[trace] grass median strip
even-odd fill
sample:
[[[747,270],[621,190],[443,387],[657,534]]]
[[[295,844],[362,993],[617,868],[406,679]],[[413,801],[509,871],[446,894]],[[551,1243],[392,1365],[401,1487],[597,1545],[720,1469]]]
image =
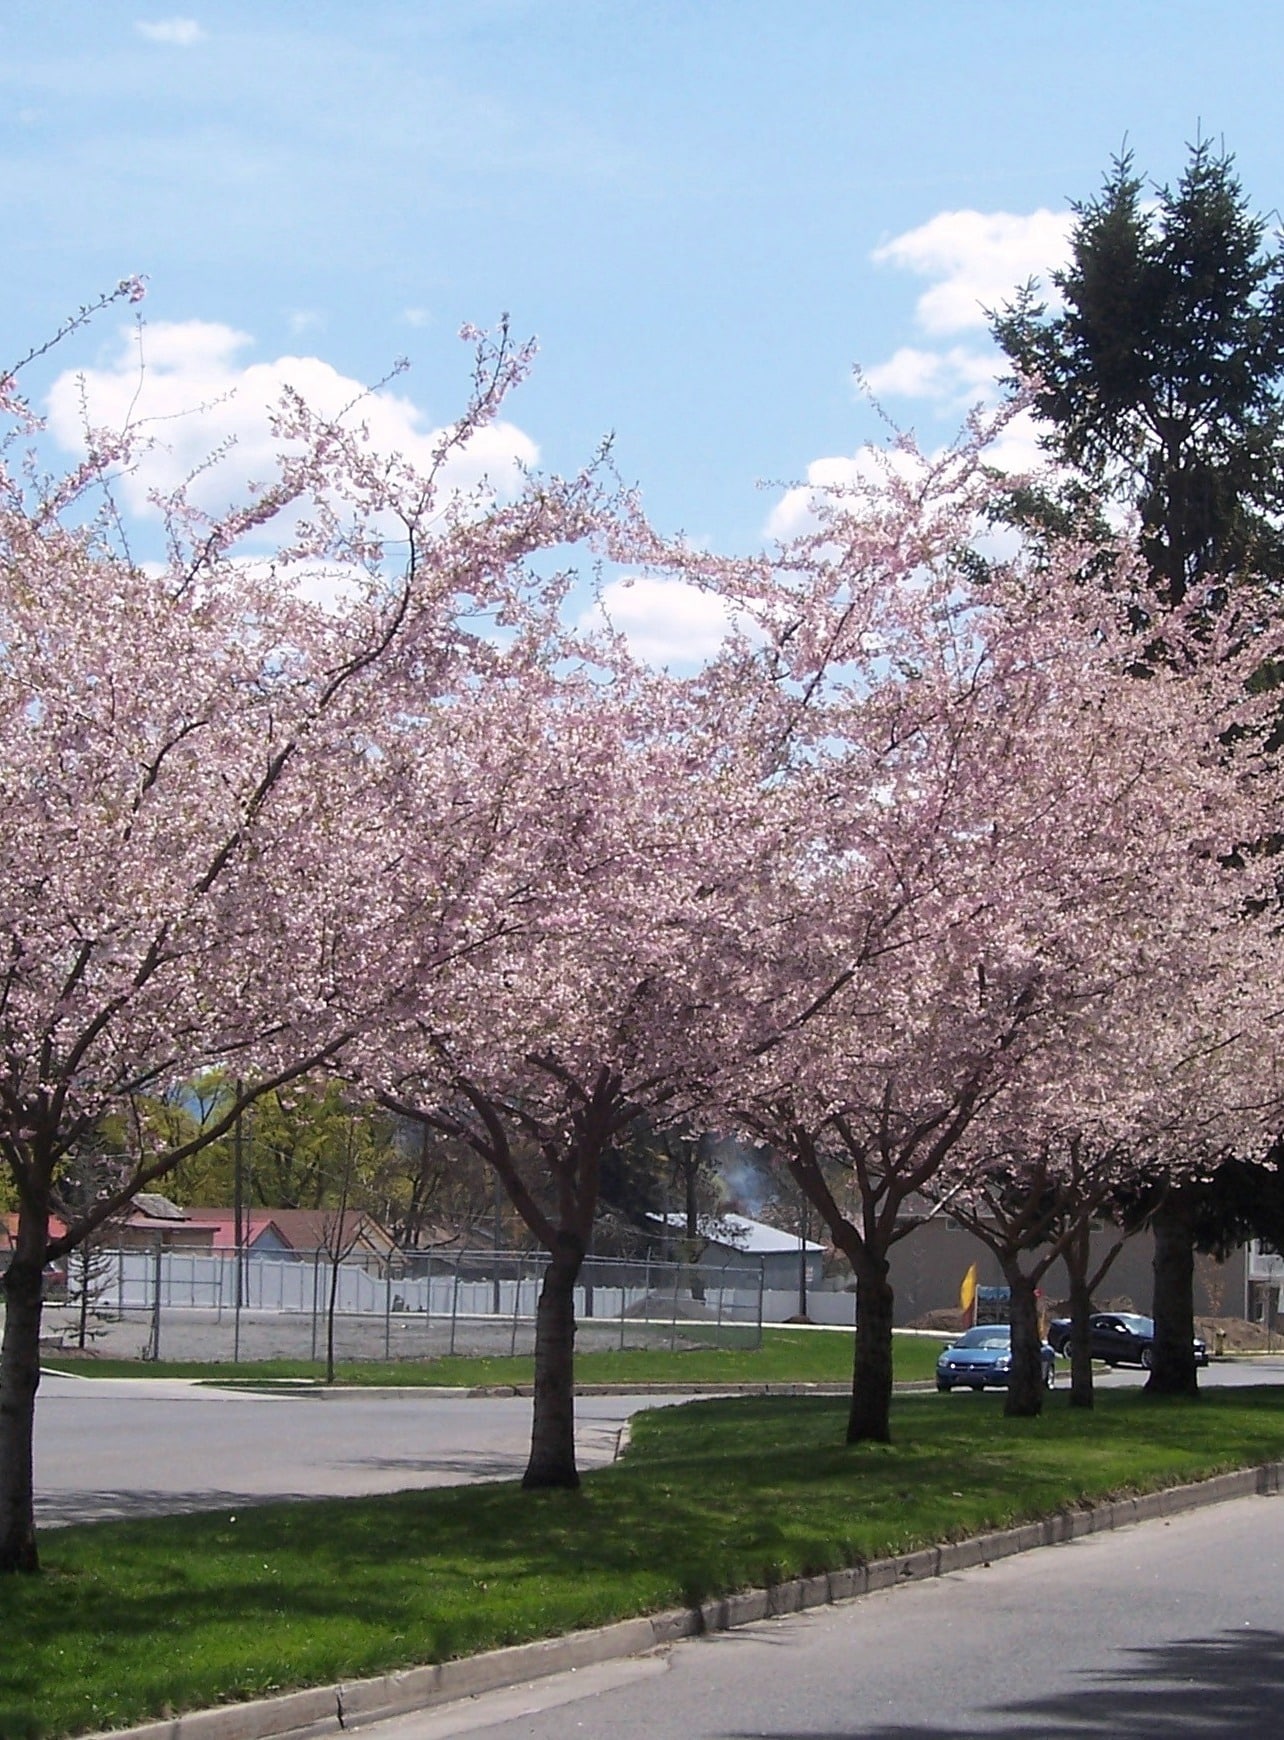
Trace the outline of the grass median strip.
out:
[[[758,1348],[627,1349],[577,1354],[576,1375],[583,1384],[849,1383],[854,1344],[850,1332],[821,1332],[804,1329],[765,1329]],[[530,1357],[446,1358],[418,1361],[343,1363],[337,1368],[337,1381],[343,1385],[398,1387],[476,1387],[531,1383],[534,1363]],[[246,1364],[175,1362],[149,1363],[61,1356],[45,1360],[46,1369],[89,1376],[168,1376],[261,1383],[317,1378],[318,1365],[305,1361],[275,1361]],[[947,1339],[898,1334],[895,1339],[895,1375],[899,1382],[931,1379],[937,1355]]]
[[[1148,1490],[1284,1454],[1284,1389],[1211,1390],[1196,1403],[1161,1403],[1132,1390],[1103,1393],[1093,1414],[1075,1413],[1056,1395],[1039,1421],[1005,1421],[1000,1397],[902,1396],[895,1407],[895,1445],[844,1447],[841,1398],[734,1397],[640,1415],[624,1461],[588,1476],[580,1493],[525,1494],[509,1483],[337,1502],[304,1503],[58,1530],[43,1537],[44,1574],[0,1581],[0,1731],[7,1740],[46,1740],[286,1688],[360,1677],[597,1624],[799,1574],[810,1574],[1037,1517],[1090,1498]]]

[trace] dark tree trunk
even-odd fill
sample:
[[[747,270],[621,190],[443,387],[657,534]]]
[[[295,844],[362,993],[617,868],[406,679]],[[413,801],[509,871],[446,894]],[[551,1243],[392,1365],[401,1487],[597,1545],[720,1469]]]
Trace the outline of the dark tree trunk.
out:
[[[1033,1280],[1021,1272],[1018,1265],[1005,1263],[1004,1270],[1010,1291],[1011,1358],[1004,1411],[1007,1417],[1036,1417],[1041,1413],[1045,1388],[1036,1292]]]
[[[337,1297],[342,1259],[338,1254],[330,1253],[330,1271],[326,1317],[326,1370],[325,1381],[327,1385],[333,1385],[335,1378],[335,1331],[337,1308]]]
[[[81,1270],[77,1325],[77,1346],[82,1352],[87,1348],[88,1325],[91,1247],[84,1243],[76,1254]],[[68,1266],[70,1272],[70,1258]]]
[[[683,1178],[685,1198],[686,1235],[688,1243],[688,1258],[693,1266],[691,1274],[691,1295],[694,1301],[704,1302],[705,1292],[699,1270],[694,1267],[697,1260],[701,1242],[700,1238],[696,1164],[690,1164],[684,1170]]]
[[[1092,1303],[1085,1272],[1078,1272],[1067,1263],[1070,1282],[1070,1305],[1071,1327],[1069,1346],[1071,1357],[1071,1378],[1070,1403],[1072,1407],[1091,1410],[1094,1406],[1095,1394],[1092,1372],[1090,1317]]]
[[[574,1441],[574,1288],[585,1254],[584,1242],[563,1230],[557,1234],[543,1280],[536,1313],[534,1405],[530,1456],[522,1481],[523,1488],[576,1488],[579,1484]]]
[[[34,1572],[39,1569],[33,1505],[33,1445],[35,1402],[40,1373],[39,1350],[45,1234],[32,1224],[25,1208],[19,1224],[18,1245],[2,1281],[6,1309],[3,1338],[0,1348],[0,1572]]]
[[[1199,1393],[1194,1351],[1194,1314],[1193,1301],[1194,1255],[1191,1208],[1180,1192],[1174,1190],[1152,1217],[1155,1337],[1150,1376],[1146,1385],[1147,1393],[1168,1396],[1195,1397]]]
[[[852,1263],[856,1277],[856,1327],[852,1392],[846,1441],[851,1444],[867,1441],[890,1443],[890,1408],[893,1384],[893,1338],[894,1292],[889,1280],[888,1261],[864,1256]]]

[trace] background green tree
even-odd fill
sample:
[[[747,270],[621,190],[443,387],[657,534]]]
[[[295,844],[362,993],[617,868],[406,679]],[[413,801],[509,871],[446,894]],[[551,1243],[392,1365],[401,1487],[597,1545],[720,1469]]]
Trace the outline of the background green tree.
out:
[[[1097,198],[1076,205],[1070,264],[1051,276],[1061,300],[1054,308],[1030,284],[991,321],[995,339],[1015,366],[1014,387],[1031,387],[1043,445],[1062,471],[1053,485],[1017,496],[1015,512],[1055,533],[1089,517],[1099,531],[1107,504],[1127,504],[1139,515],[1140,545],[1161,606],[1218,610],[1239,575],[1276,584],[1284,574],[1284,472],[1284,257],[1266,219],[1251,211],[1229,153],[1198,140],[1176,185],[1148,189],[1127,151],[1115,159]],[[1149,1387],[1164,1393],[1195,1393],[1193,1253],[1200,1226],[1214,1216],[1207,1185],[1194,1189],[1162,1189],[1149,1219],[1155,1238],[1156,1356]]]
[[[1279,462],[1284,438],[1284,260],[1265,219],[1251,212],[1229,155],[1197,141],[1178,184],[1148,192],[1127,151],[1115,160],[1098,197],[1076,206],[1070,265],[1051,275],[1062,304],[1054,309],[1029,285],[992,322],[994,336],[1032,393],[1046,451],[1099,496],[1133,505],[1140,516],[1142,552],[1167,604],[1176,605],[1201,586],[1219,587],[1240,572],[1279,574],[1284,568],[1284,541],[1277,518],[1284,496]]]

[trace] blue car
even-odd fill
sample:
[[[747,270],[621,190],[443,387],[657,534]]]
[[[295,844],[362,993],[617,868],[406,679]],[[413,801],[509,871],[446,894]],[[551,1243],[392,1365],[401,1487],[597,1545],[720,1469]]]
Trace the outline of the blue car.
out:
[[[969,1387],[975,1391],[981,1391],[988,1387],[1007,1388],[1011,1363],[1011,1331],[1007,1324],[989,1324],[970,1329],[957,1341],[943,1350],[937,1362],[936,1385],[938,1391],[947,1392],[958,1386]],[[1043,1343],[1041,1350],[1044,1385],[1051,1388],[1054,1382],[1055,1354],[1049,1344]]]

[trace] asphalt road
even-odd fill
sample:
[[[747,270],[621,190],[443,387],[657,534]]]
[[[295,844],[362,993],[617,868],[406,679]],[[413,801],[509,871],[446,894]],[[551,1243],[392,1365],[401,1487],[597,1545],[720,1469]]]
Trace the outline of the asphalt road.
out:
[[[567,1740],[579,1736],[632,1740],[946,1740],[961,1734],[1007,1740],[1272,1740],[1284,1729],[1284,1498],[1252,1498],[1027,1554],[937,1580],[683,1644],[656,1655],[570,1674],[361,1730],[368,1740],[439,1740],[465,1732],[484,1740]]]
[[[45,1374],[37,1399],[36,1450],[37,1521],[46,1524],[207,1509],[276,1498],[359,1495],[521,1476],[528,1457],[532,1403],[524,1398],[472,1399],[420,1390],[289,1395],[232,1393],[169,1379],[91,1379]],[[583,1469],[613,1461],[621,1428],[632,1412],[691,1397],[582,1397],[577,1404],[577,1459]]]
[[[1255,1355],[1237,1360],[1214,1361],[1198,1373],[1200,1387],[1244,1386],[1284,1383],[1284,1355]],[[1139,1368],[1121,1367],[1111,1370],[1098,1364],[1094,1369],[1094,1386],[1105,1388],[1139,1386],[1147,1380],[1149,1374]],[[1056,1387],[1063,1390],[1069,1387],[1069,1363],[1058,1359],[1056,1369]]]

